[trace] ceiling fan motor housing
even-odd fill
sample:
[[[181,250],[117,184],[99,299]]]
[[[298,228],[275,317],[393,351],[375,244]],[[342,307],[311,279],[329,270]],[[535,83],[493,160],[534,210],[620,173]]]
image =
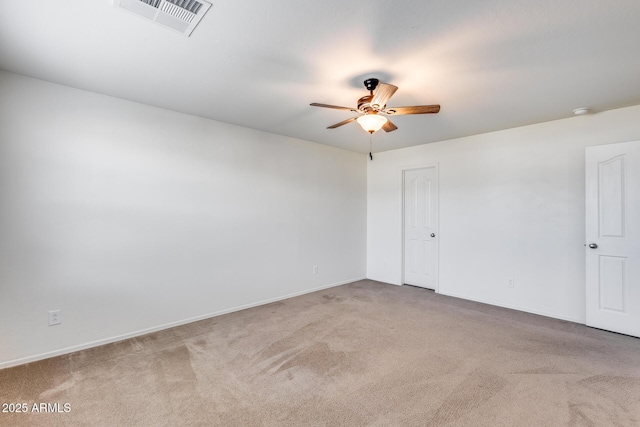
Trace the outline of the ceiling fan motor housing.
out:
[[[371,78],[364,81],[364,84],[367,90],[371,91],[375,90],[375,89],[379,83],[379,79]]]

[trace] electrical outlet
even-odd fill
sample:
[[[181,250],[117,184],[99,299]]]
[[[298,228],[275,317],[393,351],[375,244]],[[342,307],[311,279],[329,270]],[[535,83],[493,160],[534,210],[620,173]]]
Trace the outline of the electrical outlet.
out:
[[[62,319],[61,318],[61,310],[59,309],[57,310],[53,310],[48,312],[48,325],[51,326],[61,324]]]
[[[314,275],[318,274],[318,266],[316,265],[314,265],[312,271],[312,272]]]
[[[507,281],[507,287],[510,288],[514,288],[515,283],[514,278],[508,278]]]

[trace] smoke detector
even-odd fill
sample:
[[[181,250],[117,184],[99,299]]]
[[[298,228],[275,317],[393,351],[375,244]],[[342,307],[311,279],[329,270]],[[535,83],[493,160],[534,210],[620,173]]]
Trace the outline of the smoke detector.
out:
[[[210,7],[212,4],[201,0],[113,0],[114,7],[122,9],[159,24],[165,27],[181,33],[188,37]]]

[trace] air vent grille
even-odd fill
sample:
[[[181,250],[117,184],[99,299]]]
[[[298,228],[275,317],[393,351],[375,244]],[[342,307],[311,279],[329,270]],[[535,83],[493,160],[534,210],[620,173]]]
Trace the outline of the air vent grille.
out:
[[[187,22],[191,22],[195,15],[192,13],[179,7],[173,5],[167,2],[164,2],[161,9],[164,12],[179,19],[183,20]]]
[[[158,8],[161,0],[138,0],[141,1],[143,3],[147,4],[155,8]]]
[[[197,14],[199,9],[203,6],[202,5],[201,3],[195,0],[166,0],[167,2],[186,10],[194,14]]]
[[[179,32],[189,37],[193,30],[211,6],[211,4],[202,0],[113,0],[114,6],[135,14],[163,26]]]

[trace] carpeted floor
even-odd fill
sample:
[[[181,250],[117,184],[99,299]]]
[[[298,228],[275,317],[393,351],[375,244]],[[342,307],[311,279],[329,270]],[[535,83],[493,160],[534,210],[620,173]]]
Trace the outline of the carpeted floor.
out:
[[[90,425],[315,426],[623,426],[640,425],[640,340],[567,322],[438,295],[430,291],[407,286],[399,287],[366,280],[60,357],[0,371],[0,403],[28,403],[29,414],[0,413],[0,425]],[[58,413],[31,412],[33,403],[59,403]]]

